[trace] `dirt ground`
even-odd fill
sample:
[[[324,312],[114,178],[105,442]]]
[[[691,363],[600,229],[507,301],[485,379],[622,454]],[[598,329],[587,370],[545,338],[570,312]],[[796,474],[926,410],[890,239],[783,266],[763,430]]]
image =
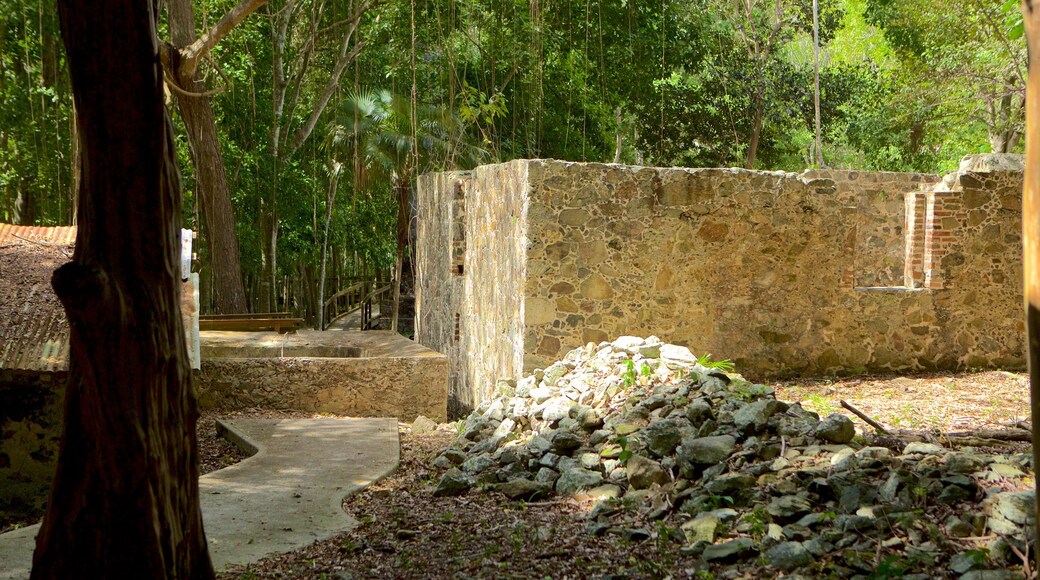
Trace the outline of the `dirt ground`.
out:
[[[824,416],[833,412],[845,413],[861,428],[866,426],[862,421],[841,407],[840,401],[844,400],[886,427],[895,429],[932,430],[952,432],[976,429],[1005,429],[1029,421],[1029,380],[1025,372],[984,371],[968,373],[938,373],[908,376],[890,375],[866,376],[842,379],[813,378],[770,383],[776,390],[778,399],[789,402],[801,402],[803,406]]]

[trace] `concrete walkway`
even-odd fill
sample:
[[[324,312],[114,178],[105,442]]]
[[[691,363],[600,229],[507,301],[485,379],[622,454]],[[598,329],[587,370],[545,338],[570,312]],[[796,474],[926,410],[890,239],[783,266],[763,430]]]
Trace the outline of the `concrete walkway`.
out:
[[[200,495],[205,528],[215,568],[219,571],[231,564],[248,564],[271,554],[290,551],[329,537],[353,527],[357,523],[341,509],[343,497],[359,490],[392,472],[399,463],[399,443],[396,419],[307,419],[291,420],[235,419],[219,422],[227,431],[227,437],[245,448],[257,449],[256,454],[233,466],[200,477]],[[28,578],[38,524],[0,535],[0,580]]]

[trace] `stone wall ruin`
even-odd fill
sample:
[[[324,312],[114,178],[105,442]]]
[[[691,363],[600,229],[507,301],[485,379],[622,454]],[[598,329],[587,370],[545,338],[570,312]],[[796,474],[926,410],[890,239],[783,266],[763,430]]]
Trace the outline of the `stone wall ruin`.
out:
[[[497,380],[545,366],[575,347],[628,335],[654,335],[692,350],[734,360],[739,371],[752,376],[981,367],[1016,367],[1024,363],[1021,316],[1020,197],[1023,164],[1019,156],[966,156],[959,171],[946,176],[813,169],[801,174],[730,169],[653,168],[540,160],[519,160],[465,172],[422,175],[418,186],[417,336],[420,343],[449,355],[450,388],[449,414],[461,415],[486,396]]]

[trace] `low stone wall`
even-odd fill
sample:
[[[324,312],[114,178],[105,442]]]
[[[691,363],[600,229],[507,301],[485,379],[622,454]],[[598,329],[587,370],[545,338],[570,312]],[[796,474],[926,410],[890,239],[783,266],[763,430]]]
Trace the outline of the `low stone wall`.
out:
[[[56,467],[63,426],[62,422],[66,377],[65,373],[22,373],[5,371],[0,374],[0,469],[0,517],[30,517],[42,515]]]
[[[1013,200],[1021,188],[1021,163],[985,155],[967,159],[961,171],[946,177],[863,172],[814,171],[801,174],[724,169],[652,168],[536,160],[481,167],[464,174],[452,174],[452,186],[466,190],[465,268],[460,275],[451,269],[456,251],[448,251],[443,226],[427,223],[444,217],[434,206],[445,178],[427,176],[419,181],[419,247],[433,248],[419,266],[426,269],[416,294],[423,321],[417,331],[418,341],[452,358],[452,393],[471,403],[485,397],[497,380],[548,365],[576,347],[625,335],[660,336],[664,341],[736,361],[739,370],[752,376],[766,375],[1022,365],[1020,212]],[[453,328],[456,336],[446,343],[431,328]],[[516,361],[517,338],[522,339],[522,365]],[[463,284],[448,284],[443,278],[462,275]],[[509,301],[521,295],[520,307]]]
[[[238,410],[254,407],[372,417],[395,417],[408,422],[420,414],[443,421],[447,415],[447,389],[448,359],[444,356],[390,331],[342,332],[314,332],[302,331],[296,334],[201,332],[203,367],[194,380],[203,409]],[[355,349],[361,356],[349,358],[314,357],[300,356],[308,347],[319,353],[335,348],[343,352]],[[254,356],[260,353],[276,352],[280,343],[296,356]]]

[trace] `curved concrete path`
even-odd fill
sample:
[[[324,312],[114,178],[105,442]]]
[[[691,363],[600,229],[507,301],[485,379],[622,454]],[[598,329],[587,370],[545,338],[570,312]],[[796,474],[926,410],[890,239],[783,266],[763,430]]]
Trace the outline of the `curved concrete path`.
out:
[[[399,443],[396,419],[296,419],[292,420],[234,419],[217,422],[226,430],[226,436],[240,446],[258,451],[254,455],[233,466],[200,477],[200,496],[205,528],[215,568],[219,571],[232,564],[248,564],[271,554],[290,551],[329,537],[353,527],[357,523],[342,510],[341,503],[344,498],[392,472],[399,463]],[[38,524],[0,535],[0,580],[28,578]]]

